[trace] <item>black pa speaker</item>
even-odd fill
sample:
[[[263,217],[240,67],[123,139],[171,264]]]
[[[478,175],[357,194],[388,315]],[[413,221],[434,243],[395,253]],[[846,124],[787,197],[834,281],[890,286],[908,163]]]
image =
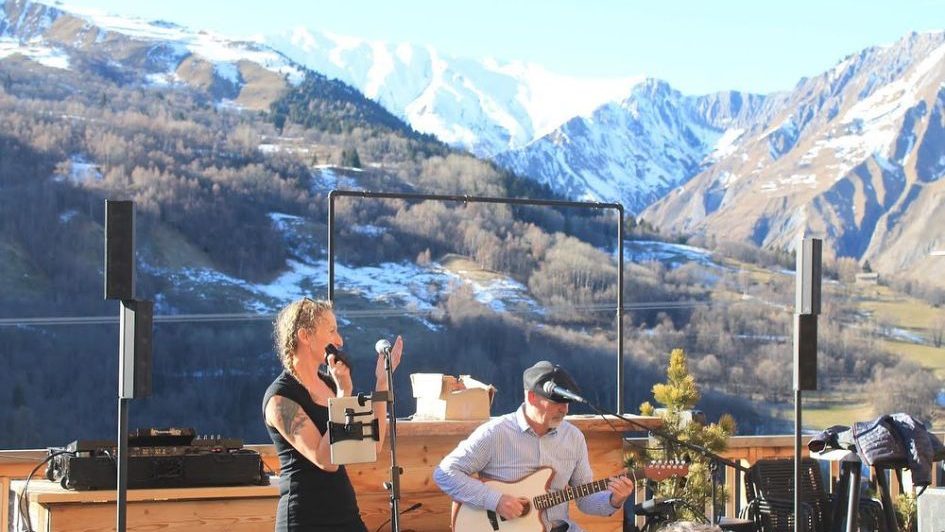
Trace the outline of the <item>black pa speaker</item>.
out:
[[[822,239],[805,238],[800,242],[796,252],[796,314],[821,314],[821,283]]]
[[[125,300],[121,301],[120,330],[119,387],[119,397],[125,399],[141,398],[150,395],[152,383],[152,340],[153,318],[153,301]]]
[[[795,314],[794,327],[794,390],[817,390],[817,315],[811,314]]]
[[[132,201],[122,201],[106,200],[105,227],[105,262],[104,275],[105,299],[122,300],[129,300],[134,298],[135,261],[134,256],[134,206]]]

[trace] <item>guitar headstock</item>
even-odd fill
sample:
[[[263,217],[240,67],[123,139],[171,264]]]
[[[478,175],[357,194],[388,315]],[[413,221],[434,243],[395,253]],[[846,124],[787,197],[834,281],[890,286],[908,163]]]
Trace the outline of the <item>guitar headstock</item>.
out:
[[[655,461],[647,464],[641,468],[643,475],[647,478],[656,481],[660,481],[670,477],[686,476],[689,471],[689,465],[681,461]]]

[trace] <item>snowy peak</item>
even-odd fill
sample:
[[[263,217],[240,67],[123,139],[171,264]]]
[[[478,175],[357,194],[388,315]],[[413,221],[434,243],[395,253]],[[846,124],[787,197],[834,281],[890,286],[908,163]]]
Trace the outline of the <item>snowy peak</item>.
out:
[[[450,56],[428,46],[369,41],[298,28],[285,34],[266,38],[266,42],[299,63],[350,84],[408,122],[419,131],[432,134],[446,142],[486,156],[524,145],[549,132],[572,117],[590,113],[603,103],[624,98],[638,79],[582,79],[555,74],[537,65],[519,62],[503,62],[493,59],[477,60]]]
[[[634,86],[626,98],[601,106],[587,116],[576,117],[542,138],[521,149],[509,151],[496,157],[497,162],[523,175],[534,177],[558,191],[570,196],[602,201],[620,201],[633,212],[638,212],[661,197],[669,190],[700,171],[714,153],[730,149],[740,136],[736,126],[745,122],[759,110],[763,97],[729,93],[699,97],[685,96],[662,80],[646,79]]]

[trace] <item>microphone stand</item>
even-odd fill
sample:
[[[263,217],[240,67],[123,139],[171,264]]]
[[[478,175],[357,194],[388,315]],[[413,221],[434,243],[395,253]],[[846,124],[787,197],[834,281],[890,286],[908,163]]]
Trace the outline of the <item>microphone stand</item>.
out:
[[[624,415],[600,408],[590,401],[584,400],[583,402],[592,408],[600,415],[607,414],[612,415],[630,424],[664,439],[674,444],[694,451],[704,456],[710,460],[709,467],[711,475],[711,493],[712,505],[710,519],[712,525],[717,525],[720,517],[716,515],[717,507],[717,474],[720,464],[728,466],[742,473],[747,473],[749,469],[739,464],[727,459],[699,445],[684,441],[658,429],[649,428],[642,424]]]
[[[384,487],[390,492],[391,526],[391,532],[400,532],[400,514],[399,510],[400,488],[400,476],[403,470],[397,465],[396,448],[396,422],[394,392],[393,369],[391,359],[391,350],[388,348],[383,350],[388,382],[388,394],[386,400],[389,405],[390,453],[391,460],[390,481],[384,483]]]

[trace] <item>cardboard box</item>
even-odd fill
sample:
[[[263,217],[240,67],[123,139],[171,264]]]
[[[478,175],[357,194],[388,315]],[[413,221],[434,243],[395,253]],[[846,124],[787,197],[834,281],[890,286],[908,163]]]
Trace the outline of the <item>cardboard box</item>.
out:
[[[417,408],[413,419],[424,420],[487,420],[490,416],[491,404],[495,391],[494,387],[476,380],[467,375],[456,377],[439,373],[413,373],[411,377],[412,390],[417,402]]]

